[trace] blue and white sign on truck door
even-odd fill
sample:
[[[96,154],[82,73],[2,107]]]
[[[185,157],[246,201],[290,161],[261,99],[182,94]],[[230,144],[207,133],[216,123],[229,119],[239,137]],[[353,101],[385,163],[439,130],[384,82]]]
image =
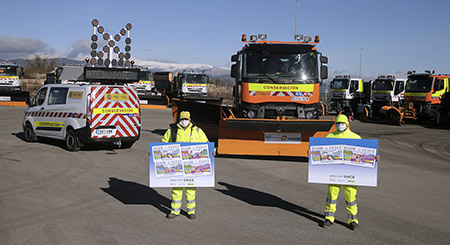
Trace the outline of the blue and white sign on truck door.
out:
[[[150,178],[150,187],[214,187],[215,180],[214,155],[213,157],[214,147],[214,143],[184,143],[180,142],[170,143],[150,143],[150,166],[149,170]]]
[[[366,139],[350,139],[328,138],[317,138],[311,137],[310,141],[309,155],[308,182],[311,183],[334,184],[364,186],[377,186],[377,176],[378,164],[375,158],[378,148],[378,140]]]

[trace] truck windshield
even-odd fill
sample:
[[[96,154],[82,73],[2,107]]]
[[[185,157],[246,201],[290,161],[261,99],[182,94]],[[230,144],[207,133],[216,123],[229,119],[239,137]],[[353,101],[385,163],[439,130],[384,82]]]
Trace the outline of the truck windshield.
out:
[[[347,79],[333,79],[331,82],[331,89],[348,89],[349,85],[349,80]]]
[[[205,84],[206,82],[206,75],[204,74],[187,74],[185,78],[185,82],[188,83],[196,83]]]
[[[13,66],[1,66],[0,69],[0,76],[17,76],[17,67]]]
[[[430,92],[432,87],[433,79],[429,77],[424,77],[426,78],[412,78],[408,79],[406,87],[405,92]]]
[[[284,53],[270,53],[259,51],[248,51],[245,56],[246,68],[246,72],[245,76],[249,78],[265,78],[269,77],[273,82],[279,79],[287,80],[286,79],[302,81],[313,81],[317,80],[317,53],[309,51],[304,53],[292,53],[288,54]]]
[[[373,90],[380,90],[389,91],[393,90],[393,80],[376,80],[374,81]]]

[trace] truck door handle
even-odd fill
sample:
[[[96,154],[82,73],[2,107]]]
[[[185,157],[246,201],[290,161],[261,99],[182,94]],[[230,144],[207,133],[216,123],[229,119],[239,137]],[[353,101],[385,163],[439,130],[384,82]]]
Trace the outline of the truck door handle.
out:
[[[39,110],[44,110],[46,108],[42,108]]]

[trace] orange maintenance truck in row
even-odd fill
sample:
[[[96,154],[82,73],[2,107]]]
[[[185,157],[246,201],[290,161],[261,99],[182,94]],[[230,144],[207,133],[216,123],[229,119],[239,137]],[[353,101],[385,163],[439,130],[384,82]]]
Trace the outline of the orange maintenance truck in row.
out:
[[[296,37],[296,41],[291,42],[267,41],[264,34],[250,36],[248,41],[246,35],[241,36],[244,47],[231,57],[233,64],[231,68],[231,75],[236,81],[233,92],[235,100],[233,106],[217,106],[180,100],[176,100],[173,108],[175,119],[178,111],[191,110],[191,116],[196,123],[204,129],[210,139],[217,139],[219,154],[246,155],[306,156],[310,137],[318,137],[325,136],[331,129],[333,125],[333,120],[318,119],[323,115],[323,107],[319,102],[319,89],[321,85],[321,80],[327,78],[327,57],[320,55],[315,46],[319,41],[318,35],[313,42],[311,37]]]
[[[439,111],[442,106],[443,95],[449,91],[449,75],[445,74],[434,74],[435,71],[431,72],[427,70],[423,73],[417,73],[414,71],[409,71],[404,96],[404,104],[400,107],[386,106],[382,108],[390,114],[395,116],[390,116],[390,119],[400,124],[404,119],[423,120],[433,119],[438,123],[440,123],[440,115]]]

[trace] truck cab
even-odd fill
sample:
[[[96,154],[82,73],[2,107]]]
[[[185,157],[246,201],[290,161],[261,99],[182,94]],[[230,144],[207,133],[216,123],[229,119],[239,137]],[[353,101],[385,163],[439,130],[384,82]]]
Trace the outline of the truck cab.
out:
[[[381,108],[386,105],[390,105],[400,107],[403,103],[406,84],[406,79],[397,79],[392,75],[381,75],[376,78],[373,83],[372,98],[372,107],[374,113],[378,113]]]
[[[181,98],[185,97],[194,96],[207,96],[207,84],[209,81],[209,76],[203,73],[194,73],[196,72],[188,73],[184,72],[182,73],[178,73],[175,79],[175,84],[174,82],[176,96]]]
[[[449,92],[449,74],[434,74],[434,72],[426,71],[423,73],[418,73],[414,72],[408,72],[408,78],[406,86],[404,99],[405,103],[404,107],[405,111],[405,118],[417,119],[420,118],[433,118],[438,115],[438,111],[442,105],[442,98],[445,92]]]
[[[358,103],[360,103],[363,97],[363,80],[359,78],[353,78],[349,75],[337,75],[330,83],[330,109],[338,112],[346,109],[351,107],[355,112],[357,109]]]
[[[148,69],[140,69],[140,73],[139,82],[129,83],[128,86],[135,87],[137,90],[139,98],[152,95],[152,91],[153,87],[152,83],[153,81],[153,73]]]
[[[21,93],[21,86],[20,79],[23,75],[23,67],[19,66],[16,64],[4,63],[0,63],[0,90],[1,96],[0,94],[1,100],[11,100],[10,94],[16,94]]]
[[[288,42],[266,41],[263,34],[259,36],[262,41],[256,41],[257,36],[251,36],[249,42],[243,34],[242,41],[247,44],[233,56],[231,61],[236,63],[232,65],[231,76],[237,81],[234,88],[235,106],[239,117],[273,119],[285,117],[297,119],[318,119],[322,114],[322,108],[319,102],[319,89],[322,83],[321,79],[327,79],[327,67],[322,64],[327,63],[327,57],[321,55],[314,46],[320,41],[317,35],[313,43],[311,37],[305,37],[304,42]],[[321,73],[319,73],[319,56],[321,61]]]

